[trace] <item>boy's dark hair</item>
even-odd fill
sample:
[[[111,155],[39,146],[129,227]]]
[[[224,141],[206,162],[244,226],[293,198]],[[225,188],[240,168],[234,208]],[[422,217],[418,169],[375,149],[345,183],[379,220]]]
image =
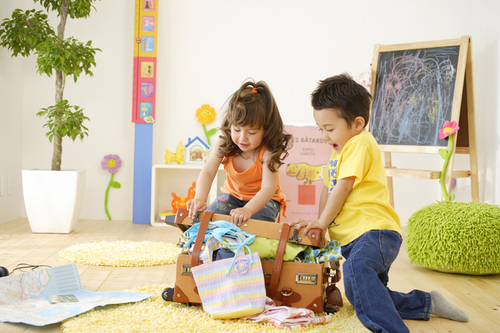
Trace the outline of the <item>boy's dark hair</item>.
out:
[[[248,80],[232,95],[229,101],[225,115],[220,128],[222,135],[220,136],[224,141],[219,150],[219,154],[223,157],[222,164],[227,163],[229,156],[237,155],[241,154],[241,150],[231,139],[231,125],[242,126],[261,127],[264,131],[263,141],[259,147],[265,146],[271,153],[268,163],[268,168],[274,172],[283,164],[283,160],[288,156],[288,151],[291,147],[291,135],[284,132],[284,126],[275,100],[268,86],[263,80],[256,83],[252,80]]]
[[[315,110],[330,109],[335,109],[340,117],[346,120],[350,126],[356,117],[360,116],[364,118],[366,127],[369,121],[369,112],[371,99],[372,97],[365,87],[359,84],[347,73],[343,73],[326,79],[319,82],[317,89],[311,95],[311,99],[312,105]]]

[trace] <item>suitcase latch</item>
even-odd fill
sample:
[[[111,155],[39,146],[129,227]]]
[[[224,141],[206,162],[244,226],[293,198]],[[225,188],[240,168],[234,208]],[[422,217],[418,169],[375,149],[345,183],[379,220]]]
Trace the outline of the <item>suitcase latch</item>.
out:
[[[181,275],[186,275],[190,276],[191,274],[191,265],[186,264],[182,264],[181,267]]]
[[[317,283],[317,274],[311,273],[303,273],[297,272],[295,275],[295,281],[297,284],[301,284],[316,285]]]
[[[286,297],[288,297],[292,295],[293,294],[293,290],[289,288],[283,288],[281,292],[282,295]]]
[[[298,238],[298,229],[294,229],[294,231],[292,237],[290,237],[288,241],[291,242],[295,243],[299,243],[301,242],[301,238]]]

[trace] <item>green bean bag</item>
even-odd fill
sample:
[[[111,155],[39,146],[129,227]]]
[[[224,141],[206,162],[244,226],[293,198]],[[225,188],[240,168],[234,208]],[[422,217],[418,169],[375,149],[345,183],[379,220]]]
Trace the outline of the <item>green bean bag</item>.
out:
[[[407,252],[411,263],[415,264],[442,272],[481,275],[500,273],[500,206],[483,203],[467,203],[442,201],[424,207],[412,214],[407,223],[406,240]]]

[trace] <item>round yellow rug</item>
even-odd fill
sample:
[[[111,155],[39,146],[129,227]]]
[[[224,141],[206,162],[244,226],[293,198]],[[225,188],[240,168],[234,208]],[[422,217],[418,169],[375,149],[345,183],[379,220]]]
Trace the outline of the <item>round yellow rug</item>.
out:
[[[281,329],[265,323],[258,323],[239,319],[227,320],[212,319],[208,314],[204,312],[201,306],[190,306],[185,304],[165,301],[161,298],[161,293],[168,285],[147,285],[143,287],[138,287],[129,291],[152,294],[150,298],[140,302],[117,305],[112,305],[96,308],[88,312],[61,322],[61,328],[64,333],[99,332],[113,333],[118,332],[138,332],[142,333],[173,332],[201,332],[205,333],[210,332],[218,333],[223,332],[274,333],[282,333],[289,330]],[[293,329],[292,332],[312,332],[316,333],[347,332],[369,332],[358,319],[352,306],[344,296],[344,305],[339,312],[333,315],[331,322],[324,324],[314,324]]]
[[[78,244],[73,245],[63,250],[59,253],[59,257],[66,259],[72,262],[96,266],[129,267],[136,267],[174,264],[177,260],[177,257],[182,249],[172,243],[143,241],[139,242],[124,241],[106,242],[102,242],[98,242]]]

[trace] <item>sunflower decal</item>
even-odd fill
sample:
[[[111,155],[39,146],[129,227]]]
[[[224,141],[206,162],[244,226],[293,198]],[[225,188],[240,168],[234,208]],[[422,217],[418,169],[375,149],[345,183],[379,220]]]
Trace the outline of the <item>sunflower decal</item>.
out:
[[[209,104],[205,104],[196,110],[196,117],[198,118],[198,122],[202,124],[204,132],[206,136],[208,145],[212,146],[211,145],[210,140],[210,136],[212,136],[216,133],[217,129],[213,128],[207,131],[206,126],[206,125],[210,124],[214,121],[216,116],[216,112],[213,107],[212,108]]]

